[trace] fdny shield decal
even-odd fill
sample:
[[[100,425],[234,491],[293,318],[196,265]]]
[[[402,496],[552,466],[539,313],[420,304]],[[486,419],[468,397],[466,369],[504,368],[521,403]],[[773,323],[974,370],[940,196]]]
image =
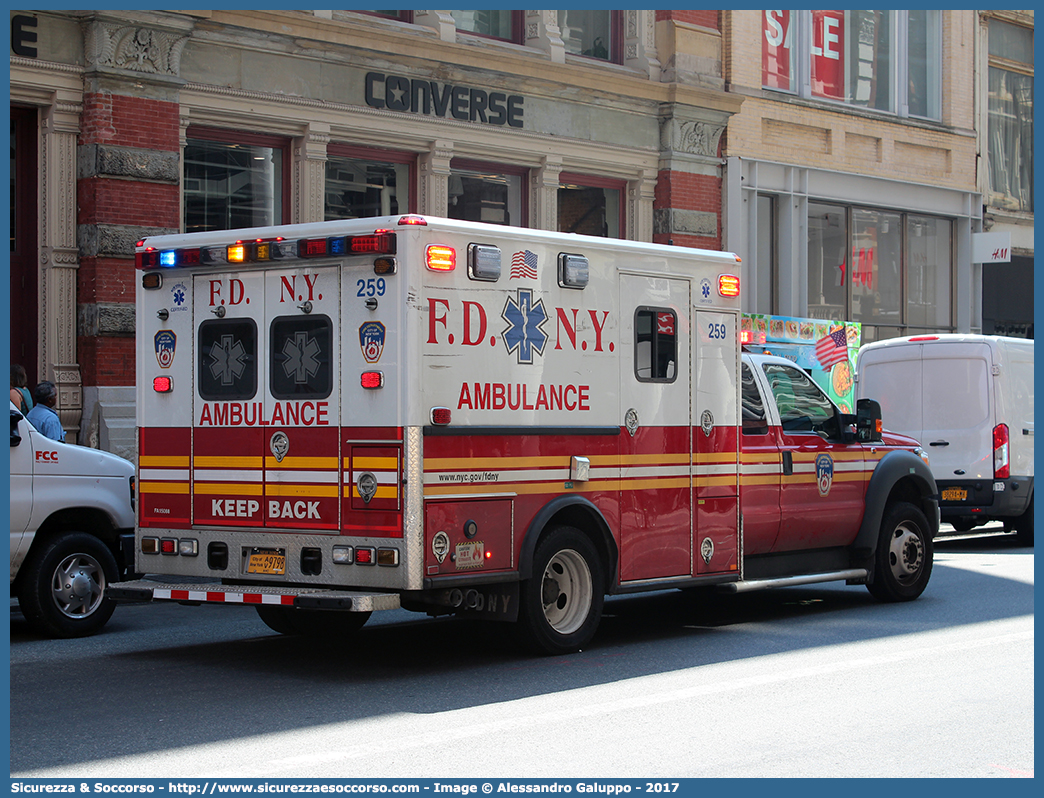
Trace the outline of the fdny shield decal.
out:
[[[176,345],[176,336],[174,332],[169,330],[161,330],[154,335],[154,343],[157,360],[161,368],[169,368],[172,364],[175,355]]]
[[[380,359],[385,341],[386,329],[382,322],[371,321],[361,325],[359,329],[360,346],[364,358],[367,363],[377,363]]]
[[[817,484],[819,495],[824,497],[828,495],[831,488],[834,468],[832,459],[829,454],[822,453],[817,456],[815,461]]]

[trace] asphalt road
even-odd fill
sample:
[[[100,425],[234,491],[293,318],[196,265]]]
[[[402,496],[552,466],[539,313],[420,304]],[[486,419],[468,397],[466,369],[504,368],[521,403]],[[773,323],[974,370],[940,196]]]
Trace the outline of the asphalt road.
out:
[[[935,570],[924,597],[906,605],[879,604],[864,588],[832,584],[702,599],[677,591],[611,599],[592,647],[571,657],[537,658],[517,652],[502,627],[395,612],[380,613],[351,641],[323,641],[284,637],[269,631],[249,608],[123,605],[98,637],[54,642],[35,637],[11,606],[11,777],[177,777],[631,778],[791,776],[940,777],[1033,776],[1033,549],[1019,548],[1010,536],[937,541]]]

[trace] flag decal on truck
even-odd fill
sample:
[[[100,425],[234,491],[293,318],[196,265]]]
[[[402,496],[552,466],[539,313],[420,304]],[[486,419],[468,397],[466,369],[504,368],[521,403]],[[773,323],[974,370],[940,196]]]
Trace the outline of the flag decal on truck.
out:
[[[517,353],[517,363],[530,365],[533,361],[533,350],[542,355],[549,337],[543,329],[549,318],[541,299],[533,303],[533,291],[529,289],[517,289],[517,299],[509,296],[505,304],[502,316],[509,325],[502,334],[508,353]]]

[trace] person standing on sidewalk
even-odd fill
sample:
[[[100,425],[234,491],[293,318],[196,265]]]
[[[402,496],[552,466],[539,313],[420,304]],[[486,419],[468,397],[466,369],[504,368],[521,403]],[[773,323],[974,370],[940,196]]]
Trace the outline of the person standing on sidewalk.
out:
[[[33,401],[27,386],[27,375],[25,369],[22,365],[12,363],[10,368],[11,374],[11,390],[10,394],[11,402],[15,404],[24,416],[33,408]]]
[[[57,402],[57,390],[55,384],[49,381],[43,381],[36,386],[33,393],[34,405],[26,417],[40,433],[47,437],[61,442],[65,442],[65,431],[54,408]]]

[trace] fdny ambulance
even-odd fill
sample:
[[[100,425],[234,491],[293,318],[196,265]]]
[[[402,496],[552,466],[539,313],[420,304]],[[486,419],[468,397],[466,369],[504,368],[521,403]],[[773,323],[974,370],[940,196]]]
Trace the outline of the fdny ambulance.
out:
[[[739,258],[731,254],[408,215],[147,238],[137,245],[138,502],[135,569],[152,577],[113,588],[116,598],[253,605],[268,627],[285,634],[345,635],[361,627],[372,611],[402,607],[434,615],[455,612],[514,622],[530,647],[549,654],[575,651],[593,638],[606,594],[708,586],[729,590],[840,580],[865,585],[881,600],[913,600],[927,586],[938,519],[937,486],[915,440],[881,433],[879,405],[864,399],[857,415],[842,414],[797,365],[777,357],[741,354]]]

